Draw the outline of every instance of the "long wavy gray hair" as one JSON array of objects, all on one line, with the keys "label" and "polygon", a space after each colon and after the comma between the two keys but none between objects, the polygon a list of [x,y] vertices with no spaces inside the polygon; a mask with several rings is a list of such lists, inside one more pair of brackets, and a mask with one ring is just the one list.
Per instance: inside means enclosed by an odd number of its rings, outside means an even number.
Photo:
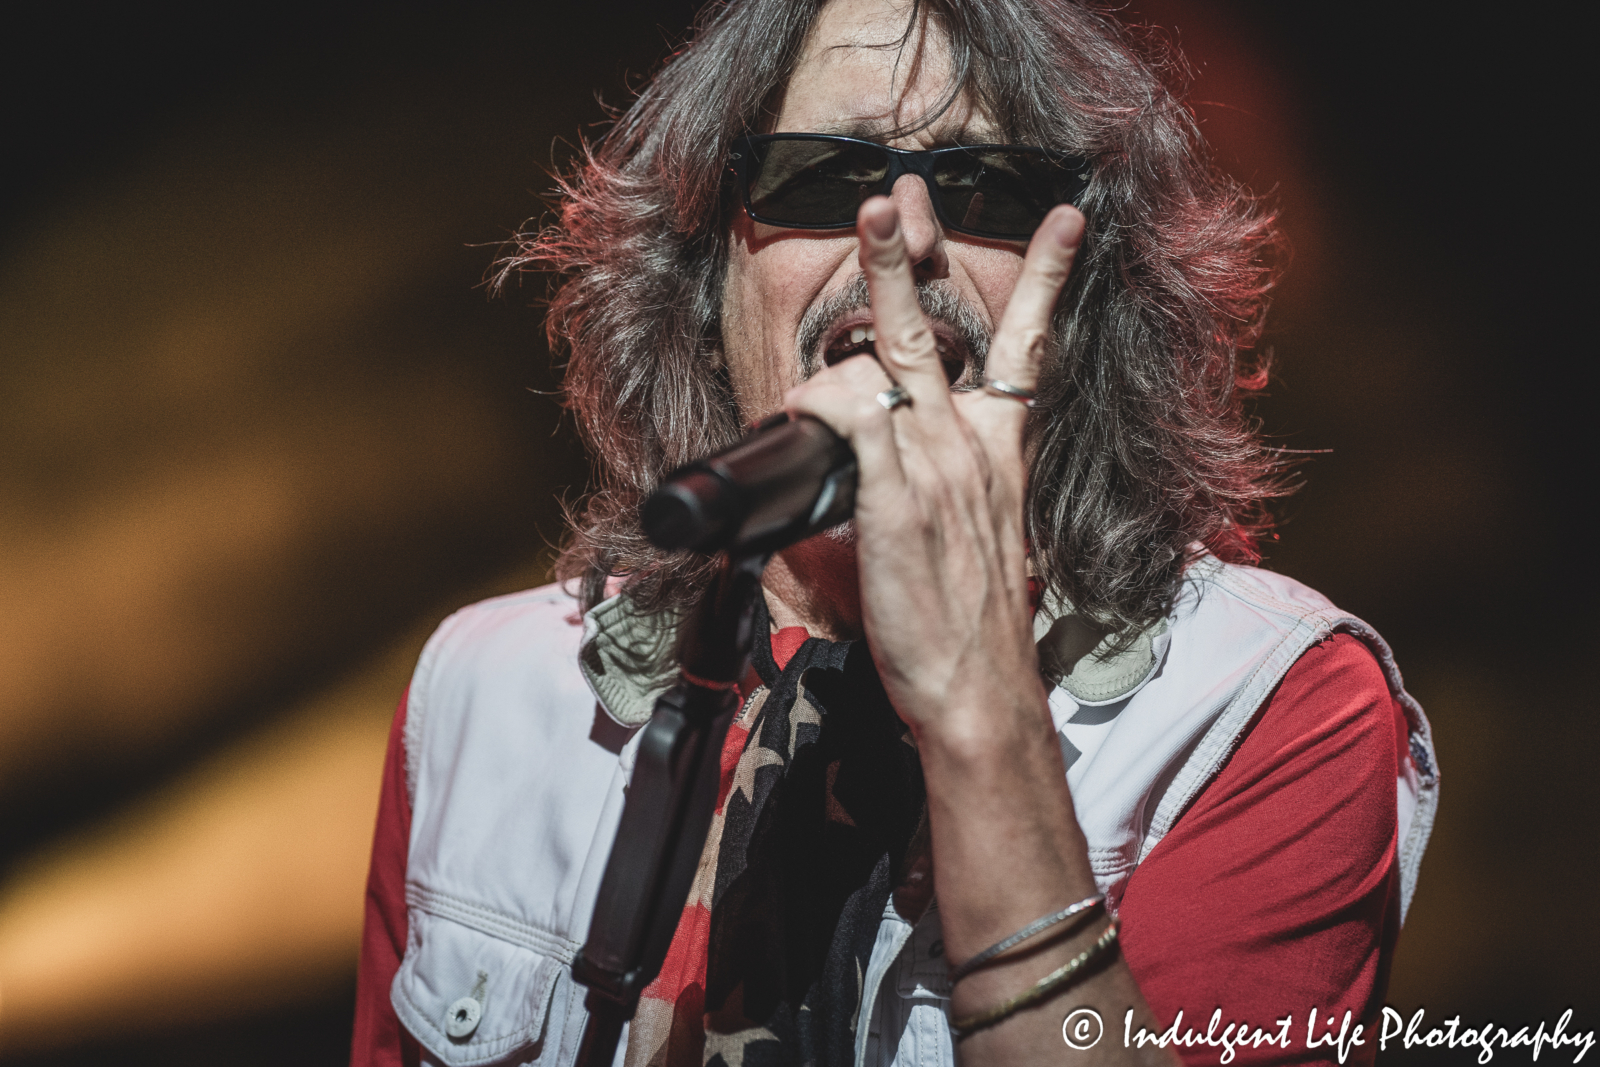
[{"label": "long wavy gray hair", "polygon": [[[1056,314],[1054,340],[1031,425],[1028,524],[1034,570],[1042,584],[1109,631],[1127,634],[1163,615],[1196,543],[1231,561],[1255,562],[1258,537],[1271,523],[1264,501],[1285,491],[1279,466],[1240,404],[1266,381],[1266,358],[1250,355],[1261,329],[1277,236],[1270,213],[1211,165],[1191,116],[1120,25],[1095,10],[1062,0],[915,0],[900,48],[913,38],[918,19],[934,19],[948,39],[954,73],[947,97],[920,121],[925,126],[964,91],[982,105],[1009,141],[1048,146],[1092,159],[1093,177],[1080,206],[1089,220],[1085,244]],[[736,441],[742,426],[725,367],[719,324],[731,212],[739,209],[727,179],[728,146],[740,133],[765,127],[823,0],[733,0],[704,9],[692,37],[559,183],[559,224],[522,234],[500,277],[523,268],[560,272],[547,319],[553,350],[566,352],[565,400],[596,459],[596,488],[577,512],[556,575],[579,583],[585,607],[599,601],[608,576],[622,575],[640,611],[684,610],[709,576],[709,562],[660,553],[640,533],[637,507],[668,470]]]}]

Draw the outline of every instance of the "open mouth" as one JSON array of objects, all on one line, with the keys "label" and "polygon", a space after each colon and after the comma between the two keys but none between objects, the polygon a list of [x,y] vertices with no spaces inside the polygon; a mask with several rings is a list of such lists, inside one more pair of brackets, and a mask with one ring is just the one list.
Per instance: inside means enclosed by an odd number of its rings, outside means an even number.
[{"label": "open mouth", "polygon": [[[875,326],[870,322],[857,322],[837,324],[822,350],[822,361],[829,366],[858,355],[869,355],[877,359]],[[939,357],[950,385],[958,388],[969,384],[964,380],[971,376],[971,360],[967,345],[952,332],[935,321],[933,327]]]}]

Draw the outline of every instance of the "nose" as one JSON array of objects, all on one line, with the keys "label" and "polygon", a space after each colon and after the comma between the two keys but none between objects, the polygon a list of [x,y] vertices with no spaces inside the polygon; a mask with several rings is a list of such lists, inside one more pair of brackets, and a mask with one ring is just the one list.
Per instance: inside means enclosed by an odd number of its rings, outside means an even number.
[{"label": "nose", "polygon": [[943,278],[950,274],[943,229],[938,220],[926,183],[916,174],[903,174],[896,180],[890,195],[898,210],[903,234],[915,277],[920,280]]}]

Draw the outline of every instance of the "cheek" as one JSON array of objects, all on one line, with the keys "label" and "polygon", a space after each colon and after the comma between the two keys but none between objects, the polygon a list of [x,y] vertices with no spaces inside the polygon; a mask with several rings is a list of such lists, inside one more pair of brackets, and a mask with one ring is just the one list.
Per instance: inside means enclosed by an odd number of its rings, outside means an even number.
[{"label": "cheek", "polygon": [[785,391],[800,381],[801,361],[795,346],[797,328],[807,308],[825,291],[849,254],[834,246],[844,243],[787,238],[761,240],[760,228],[742,217],[733,227],[721,317],[724,356],[741,417],[750,422],[779,408]]},{"label": "cheek", "polygon": [[723,348],[731,385],[742,418],[747,422],[760,418],[775,407],[783,392],[778,340],[781,335],[781,322],[776,322],[762,263],[736,244],[731,254],[724,296],[722,320]]},{"label": "cheek", "polygon": [[758,268],[753,262],[743,243],[736,238],[731,245],[722,303],[721,326],[724,356],[732,388],[743,419],[749,421],[757,416],[759,396],[766,391],[764,381],[767,376],[761,354],[766,347],[762,303],[759,297]]},{"label": "cheek", "polygon": [[967,246],[952,256],[952,260],[959,260],[970,284],[984,308],[993,329],[998,329],[1004,311],[1021,273],[1023,262],[1022,250],[1005,247]]}]

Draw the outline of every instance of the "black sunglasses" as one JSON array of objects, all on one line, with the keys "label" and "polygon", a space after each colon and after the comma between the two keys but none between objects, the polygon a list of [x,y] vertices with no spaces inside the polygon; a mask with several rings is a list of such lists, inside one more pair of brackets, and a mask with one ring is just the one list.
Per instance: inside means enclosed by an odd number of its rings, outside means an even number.
[{"label": "black sunglasses", "polygon": [[939,221],[950,230],[981,237],[1012,240],[1029,238],[1053,207],[1062,203],[1077,204],[1090,177],[1087,160],[1031,146],[989,144],[910,151],[850,137],[803,133],[743,135],[733,145],[729,166],[739,180],[744,208],[755,221],[788,228],[827,229],[854,227],[860,203],[872,195],[888,195],[902,174],[915,174],[924,181]]}]

